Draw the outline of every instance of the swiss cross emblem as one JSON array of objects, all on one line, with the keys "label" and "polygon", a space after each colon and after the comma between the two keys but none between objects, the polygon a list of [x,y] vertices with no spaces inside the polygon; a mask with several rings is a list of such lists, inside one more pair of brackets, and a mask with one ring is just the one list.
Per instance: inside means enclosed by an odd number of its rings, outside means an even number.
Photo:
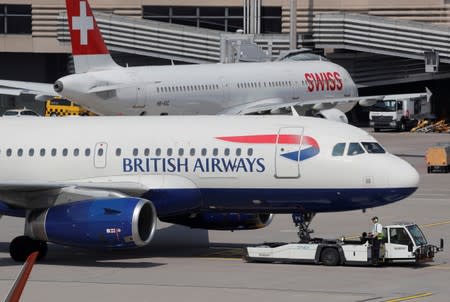
[{"label": "swiss cross emblem", "polygon": [[72,19],[72,24],[73,30],[79,30],[80,32],[80,45],[88,45],[88,31],[94,29],[94,20],[93,16],[87,16],[87,6],[85,1],[81,1],[80,4],[80,15],[78,16],[73,16]]}]

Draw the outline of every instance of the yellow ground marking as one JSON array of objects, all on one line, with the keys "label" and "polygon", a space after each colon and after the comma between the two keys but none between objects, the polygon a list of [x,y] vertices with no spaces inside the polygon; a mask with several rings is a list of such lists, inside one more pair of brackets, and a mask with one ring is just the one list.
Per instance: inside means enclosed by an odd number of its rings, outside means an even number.
[{"label": "yellow ground marking", "polygon": [[443,225],[450,224],[450,220],[446,221],[445,221],[434,223],[421,225],[420,227],[424,228],[438,226]]},{"label": "yellow ground marking", "polygon": [[427,292],[423,293],[418,293],[414,295],[403,297],[396,298],[388,300],[385,301],[387,302],[397,302],[404,301],[421,298],[430,296],[433,294],[430,292]]}]

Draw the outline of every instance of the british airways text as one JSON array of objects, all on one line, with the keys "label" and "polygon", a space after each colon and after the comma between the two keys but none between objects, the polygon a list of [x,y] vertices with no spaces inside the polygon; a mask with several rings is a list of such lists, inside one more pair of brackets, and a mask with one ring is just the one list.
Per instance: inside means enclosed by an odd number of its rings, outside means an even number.
[{"label": "british airways text", "polygon": [[210,158],[180,158],[170,157],[168,158],[152,157],[137,158],[123,158],[123,172],[128,173],[190,173],[188,172],[198,173],[261,173],[265,171],[266,167],[265,168],[264,158],[218,158],[214,157]]}]

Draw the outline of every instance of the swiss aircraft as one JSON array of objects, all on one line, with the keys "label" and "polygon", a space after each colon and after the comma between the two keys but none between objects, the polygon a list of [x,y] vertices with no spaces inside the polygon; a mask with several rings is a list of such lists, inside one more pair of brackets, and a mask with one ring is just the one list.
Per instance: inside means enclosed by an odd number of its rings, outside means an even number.
[{"label": "swiss aircraft", "polygon": [[[48,84],[0,80],[0,93],[18,95],[23,93],[36,94],[38,99],[45,99],[49,96],[58,95],[71,99],[92,111],[102,115],[170,115],[283,113],[295,106],[296,112],[302,115],[315,115],[334,120],[348,122],[344,112],[348,111],[357,103],[367,106],[391,96],[382,95],[378,96],[358,97],[358,90],[349,73],[342,67],[314,54],[299,54],[293,60],[269,62],[228,64],[209,64],[166,66],[151,66],[123,68],[113,61],[105,44],[89,4],[87,0],[66,0],[67,11],[71,42],[76,74],[60,78],[54,85]],[[401,94],[402,99],[425,96],[427,93]]]},{"label": "swiss aircraft", "polygon": [[23,261],[34,251],[40,251],[39,258],[43,258],[47,251],[47,242],[77,247],[119,249],[149,245],[155,232],[157,217],[162,221],[196,228],[222,230],[245,230],[265,227],[271,222],[273,213],[295,213],[305,221],[304,234],[315,213],[345,211],[377,207],[404,199],[417,190],[419,179],[417,171],[407,162],[389,153],[368,133],[348,124],[309,117],[283,116],[221,116],[94,117],[64,118],[0,118],[0,128],[3,134],[0,150],[0,214],[25,218],[24,235],[15,238],[10,245],[10,254],[14,260]]}]

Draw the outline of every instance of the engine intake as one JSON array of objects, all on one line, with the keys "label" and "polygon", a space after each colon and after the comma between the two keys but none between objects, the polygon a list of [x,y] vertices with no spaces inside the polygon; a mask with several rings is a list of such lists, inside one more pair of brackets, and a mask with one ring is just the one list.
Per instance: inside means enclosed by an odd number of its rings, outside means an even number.
[{"label": "engine intake", "polygon": [[34,239],[48,241],[59,244],[83,247],[106,248],[124,248],[145,246],[150,242],[156,229],[156,211],[152,203],[148,200],[136,198],[117,198],[111,199],[89,200],[60,205],[46,209],[34,210],[27,217],[25,234]]}]

